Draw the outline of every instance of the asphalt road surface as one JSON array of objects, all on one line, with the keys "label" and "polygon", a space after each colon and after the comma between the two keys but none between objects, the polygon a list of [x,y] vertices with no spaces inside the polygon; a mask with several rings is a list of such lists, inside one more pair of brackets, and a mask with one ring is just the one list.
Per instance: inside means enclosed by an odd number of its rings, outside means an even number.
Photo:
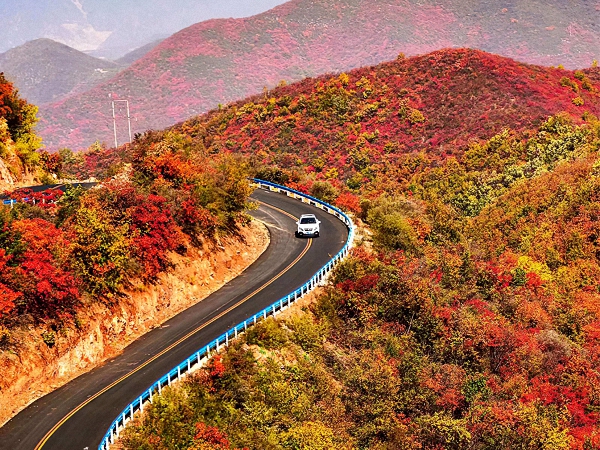
[{"label": "asphalt road surface", "polygon": [[[238,277],[210,296],[135,341],[120,355],[34,402],[0,429],[0,450],[82,450],[87,447],[91,450],[96,450],[107,429],[119,413],[154,382],[168,371],[227,330],[301,286],[344,246],[347,236],[346,226],[333,216],[285,195],[257,189],[252,197],[261,202],[260,208],[251,214],[266,224],[271,236],[271,243],[259,259]],[[313,213],[322,221],[320,237],[313,239],[299,239],[294,237],[295,219],[304,213]],[[171,349],[172,344],[191,333],[189,337]],[[244,301],[246,297],[262,285],[264,288]],[[240,304],[225,314],[222,313],[238,303]],[[210,321],[221,314],[217,320]]]}]

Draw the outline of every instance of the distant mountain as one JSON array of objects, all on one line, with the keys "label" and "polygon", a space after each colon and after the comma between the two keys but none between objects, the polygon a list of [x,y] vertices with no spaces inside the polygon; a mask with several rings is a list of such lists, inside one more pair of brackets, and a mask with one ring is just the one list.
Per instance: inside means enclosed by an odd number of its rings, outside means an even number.
[{"label": "distant mountain", "polygon": [[38,39],[20,46],[0,55],[0,70],[18,88],[20,93],[28,102],[39,105],[61,99],[68,95],[89,90],[101,81],[117,74],[124,67],[113,62],[92,57],[72,48],[48,39]]},{"label": "distant mountain", "polygon": [[111,0],[1,0],[0,5],[0,15],[3,25],[0,29],[0,53],[29,41],[39,38],[49,38],[85,52],[93,52],[94,56],[102,57],[114,60],[135,49],[169,35],[192,24],[215,17],[244,17],[259,13],[285,1],[283,0],[228,0],[217,2],[209,0],[131,0],[124,1]]},{"label": "distant mountain", "polygon": [[[600,3],[574,0],[566,4],[561,1],[502,0],[498,1],[426,0],[294,0],[252,18],[205,21],[187,28],[166,39],[140,60],[114,78],[90,91],[43,108],[40,113],[42,120],[39,130],[50,149],[59,146],[78,148],[97,140],[112,143],[113,135],[110,98],[129,99],[134,132],[163,127],[237,99],[274,87],[282,80],[293,81],[323,73],[343,71],[392,59],[400,53],[415,55],[446,47],[471,47],[537,64],[587,68],[600,56]],[[119,129],[125,130],[127,125],[121,112]]]}]

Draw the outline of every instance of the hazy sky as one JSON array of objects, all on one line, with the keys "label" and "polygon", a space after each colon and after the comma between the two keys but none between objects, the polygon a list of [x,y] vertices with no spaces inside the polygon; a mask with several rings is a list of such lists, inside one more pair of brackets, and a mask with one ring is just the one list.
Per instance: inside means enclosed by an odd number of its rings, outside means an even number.
[{"label": "hazy sky", "polygon": [[228,17],[243,17],[261,13],[287,0],[0,0],[0,15],[3,19],[3,25],[0,29],[0,53],[31,40],[44,37],[56,40],[82,51],[111,58],[116,58],[136,48],[160,38],[166,37],[188,26],[211,18]]}]

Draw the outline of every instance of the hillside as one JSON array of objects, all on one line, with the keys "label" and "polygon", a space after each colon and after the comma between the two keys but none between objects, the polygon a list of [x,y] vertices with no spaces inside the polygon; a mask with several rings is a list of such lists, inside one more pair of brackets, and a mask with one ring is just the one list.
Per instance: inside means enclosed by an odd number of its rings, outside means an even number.
[{"label": "hillside", "polygon": [[[599,69],[582,72],[528,65],[477,50],[458,49],[437,51],[423,56],[402,59],[332,77],[325,76],[282,87],[185,122],[176,128],[195,137],[208,152],[217,153],[228,151],[241,152],[264,164],[272,164],[283,170],[292,170],[300,164],[319,178],[332,178],[347,181],[361,173],[368,175],[370,166],[375,166],[378,172],[392,170],[400,157],[424,150],[431,156],[461,155],[472,141],[490,138],[505,128],[520,132],[537,127],[551,115],[565,111],[578,121],[586,113],[597,111],[600,104],[599,85],[591,82],[598,77]],[[326,174],[333,169],[334,176]]]},{"label": "hillside", "polygon": [[[258,165],[275,166],[288,177],[278,181],[288,181],[300,165],[318,179],[337,179],[347,184],[360,183],[363,174],[369,179],[372,165],[380,174],[390,172],[398,162],[422,150],[435,157],[460,156],[471,142],[488,139],[506,128],[520,132],[536,127],[552,115],[565,111],[578,122],[586,114],[596,111],[599,104],[600,68],[575,71],[529,65],[480,51],[464,49],[447,49],[412,58],[402,58],[375,66],[358,69],[336,76],[323,76],[280,87],[190,119],[172,129],[193,138],[197,146],[211,153],[239,152],[251,157]],[[128,159],[123,148],[117,152],[95,148],[69,165],[74,175],[81,178],[104,176],[119,159]]]},{"label": "hillside", "polygon": [[10,81],[18,87],[22,96],[32,103],[38,105],[60,100],[70,94],[75,94],[89,90],[101,82],[117,74],[124,66],[108,61],[92,57],[72,48],[49,39],[37,39],[10,50],[0,55],[0,69]]},{"label": "hillside", "polygon": [[[600,48],[600,32],[594,19],[598,14],[594,2],[554,2],[533,3],[524,1],[468,4],[455,0],[444,1],[354,0],[294,0],[251,18],[212,20],[196,24],[173,35],[135,64],[104,84],[88,92],[42,108],[40,131],[48,148],[67,146],[73,149],[86,147],[96,140],[112,144],[112,119],[109,96],[130,100],[134,132],[161,128],[216,107],[275,86],[282,80],[289,82],[325,73],[338,72],[393,59],[401,52],[409,56],[449,47],[471,47],[533,63],[579,68],[589,67],[599,56],[594,49]],[[124,114],[119,114],[117,128],[123,131],[127,126]],[[119,142],[126,142],[124,134],[119,137]]]},{"label": "hillside", "polygon": [[572,71],[523,64],[480,51],[459,49],[442,51],[288,85],[192,119],[166,131],[139,136],[133,146],[156,145],[167,136],[205,154],[245,153],[259,177],[285,183],[354,212],[357,220],[369,229],[317,298],[283,319],[262,321],[180,386],[162,392],[124,434],[121,443],[125,449],[211,448],[286,449],[291,448],[489,450],[495,449],[580,450],[600,448],[600,288],[600,122],[598,117],[600,70]]}]

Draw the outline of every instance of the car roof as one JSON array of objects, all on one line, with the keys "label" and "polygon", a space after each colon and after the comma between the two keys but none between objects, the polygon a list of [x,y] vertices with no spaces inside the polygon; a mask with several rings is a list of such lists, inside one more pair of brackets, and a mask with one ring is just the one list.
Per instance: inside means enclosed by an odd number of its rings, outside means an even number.
[{"label": "car roof", "polygon": [[303,218],[312,217],[316,218],[317,217],[313,214],[302,214],[300,218]]}]

